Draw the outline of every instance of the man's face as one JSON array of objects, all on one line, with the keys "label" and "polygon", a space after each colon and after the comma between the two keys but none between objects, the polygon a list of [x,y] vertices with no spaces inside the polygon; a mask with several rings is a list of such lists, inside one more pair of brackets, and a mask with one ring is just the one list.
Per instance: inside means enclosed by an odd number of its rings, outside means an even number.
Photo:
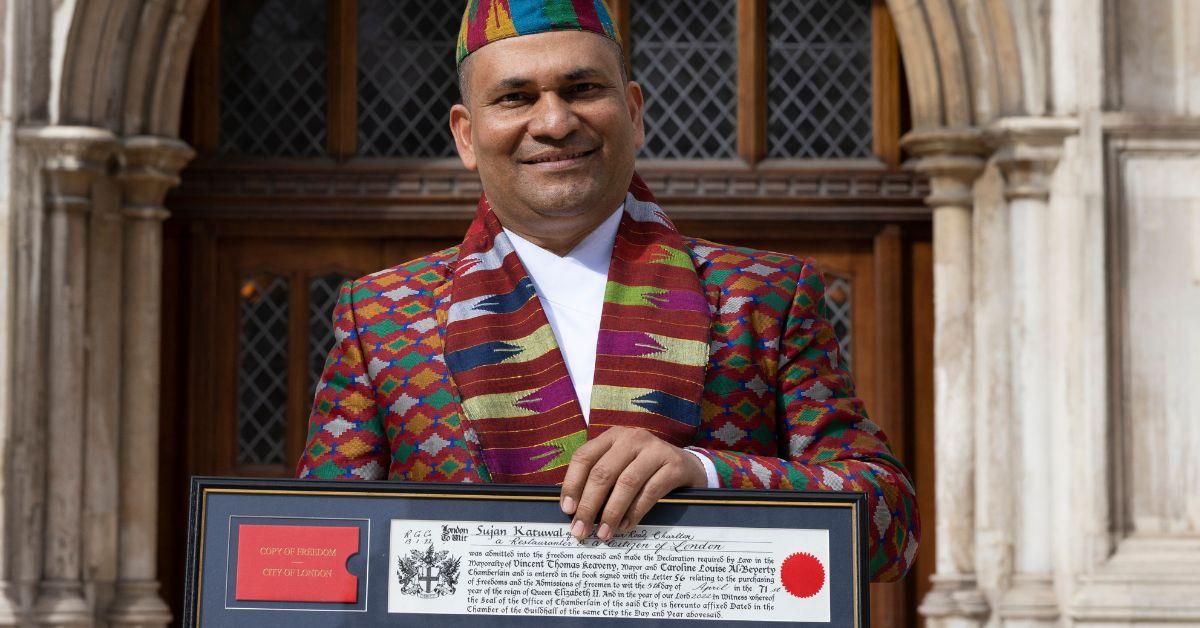
[{"label": "man's face", "polygon": [[619,58],[605,38],[588,32],[560,31],[508,38],[485,46],[468,57],[469,69],[465,76],[466,105],[455,105],[451,112],[451,125],[461,159],[468,169],[477,170],[490,202],[502,222],[538,226],[560,225],[564,230],[601,222],[622,202],[633,173],[635,154],[644,142],[641,90],[637,83],[623,81]]}]

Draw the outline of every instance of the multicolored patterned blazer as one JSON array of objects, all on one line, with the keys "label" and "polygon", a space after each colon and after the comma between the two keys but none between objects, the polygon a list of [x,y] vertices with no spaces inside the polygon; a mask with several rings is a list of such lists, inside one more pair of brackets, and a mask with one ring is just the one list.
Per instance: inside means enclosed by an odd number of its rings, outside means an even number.
[{"label": "multicolored patterned blazer", "polygon": [[689,446],[714,462],[722,487],[862,491],[867,493],[871,525],[870,568],[874,580],[896,580],[913,564],[920,536],[914,491],[905,470],[888,449],[884,434],[868,419],[839,354],[837,340],[825,314],[823,280],[811,262],[786,255],[727,246],[679,236],[640,179],[635,176],[617,234],[603,310],[589,424],[584,421],[559,349],[529,278],[485,198],[463,244],[343,285],[334,315],[336,341],[318,386],[298,475],[304,478],[346,478],[454,482],[560,483],[573,450],[615,424],[643,428],[678,446]]}]

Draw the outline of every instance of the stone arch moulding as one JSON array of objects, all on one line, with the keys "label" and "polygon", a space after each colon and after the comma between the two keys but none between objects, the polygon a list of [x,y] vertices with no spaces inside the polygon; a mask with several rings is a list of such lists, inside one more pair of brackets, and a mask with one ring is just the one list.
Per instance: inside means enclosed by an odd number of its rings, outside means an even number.
[{"label": "stone arch moulding", "polygon": [[1047,75],[1040,37],[1046,16],[1039,9],[1042,0],[886,0],[899,40],[907,75],[914,134],[944,129],[960,130],[985,127],[999,117],[1042,114],[1046,105],[1029,100],[1044,98],[1042,85]]},{"label": "stone arch moulding", "polygon": [[106,128],[124,136],[150,135],[177,138],[187,67],[200,23],[210,0],[67,0],[56,6],[48,26],[55,40],[52,56],[50,123]]}]

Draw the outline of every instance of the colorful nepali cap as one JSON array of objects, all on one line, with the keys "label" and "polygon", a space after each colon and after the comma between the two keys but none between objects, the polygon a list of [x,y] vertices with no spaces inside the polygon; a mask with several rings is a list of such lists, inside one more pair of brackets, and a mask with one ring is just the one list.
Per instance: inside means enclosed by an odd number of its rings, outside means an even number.
[{"label": "colorful nepali cap", "polygon": [[457,45],[456,64],[460,64],[465,57],[487,44],[506,38],[552,31],[573,30],[597,33],[620,43],[620,38],[614,25],[611,12],[605,0],[468,0],[463,17]]}]

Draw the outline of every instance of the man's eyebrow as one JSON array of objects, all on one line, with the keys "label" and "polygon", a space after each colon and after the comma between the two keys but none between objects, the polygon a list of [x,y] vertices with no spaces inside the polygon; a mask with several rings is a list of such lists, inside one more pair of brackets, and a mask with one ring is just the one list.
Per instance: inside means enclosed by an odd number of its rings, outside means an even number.
[{"label": "man's eyebrow", "polygon": [[493,88],[495,90],[519,89],[527,86],[533,82],[531,79],[520,77],[511,77],[502,80],[495,84]]},{"label": "man's eyebrow", "polygon": [[575,81],[587,78],[602,77],[603,73],[599,69],[592,67],[579,67],[573,69],[563,76],[567,81]]},{"label": "man's eyebrow", "polygon": [[[590,78],[603,77],[603,73],[598,68],[592,67],[578,67],[570,70],[562,76],[563,80],[568,81],[577,81]],[[494,85],[492,89],[497,91],[501,90],[518,89],[527,87],[534,82],[532,79],[524,77],[510,77],[501,80]]]}]

